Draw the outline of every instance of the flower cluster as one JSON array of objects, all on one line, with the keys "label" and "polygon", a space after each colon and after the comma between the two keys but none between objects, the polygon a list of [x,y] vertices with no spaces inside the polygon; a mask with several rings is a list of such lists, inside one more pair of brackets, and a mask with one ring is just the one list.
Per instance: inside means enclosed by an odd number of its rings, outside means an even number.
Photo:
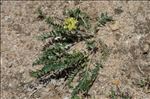
[{"label": "flower cluster", "polygon": [[74,18],[72,17],[65,19],[64,24],[64,28],[69,30],[70,31],[76,29],[78,27],[76,25],[78,21]]}]

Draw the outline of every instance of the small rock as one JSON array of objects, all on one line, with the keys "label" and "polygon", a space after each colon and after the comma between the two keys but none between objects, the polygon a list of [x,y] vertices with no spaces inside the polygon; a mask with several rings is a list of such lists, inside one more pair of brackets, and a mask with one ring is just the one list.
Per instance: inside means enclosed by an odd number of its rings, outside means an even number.
[{"label": "small rock", "polygon": [[59,81],[55,84],[59,86],[63,83]]},{"label": "small rock", "polygon": [[111,30],[114,31],[118,30],[120,27],[119,28],[119,23],[120,22],[116,21],[111,24],[110,25]]},{"label": "small rock", "polygon": [[149,51],[149,45],[147,43],[143,45],[143,51],[144,53]]},{"label": "small rock", "polygon": [[69,99],[69,97],[65,97],[62,99]]},{"label": "small rock", "polygon": [[60,81],[62,82],[66,79],[63,78],[61,78]]},{"label": "small rock", "polygon": [[62,85],[64,81],[63,77],[62,79],[58,80],[57,83],[58,86]]},{"label": "small rock", "polygon": [[12,84],[10,82],[8,86],[11,87],[12,87]]},{"label": "small rock", "polygon": [[5,21],[10,22],[11,21],[11,17],[9,16],[5,16]]},{"label": "small rock", "polygon": [[55,79],[51,79],[51,83],[54,85],[56,85],[56,80]]},{"label": "small rock", "polygon": [[14,24],[13,27],[14,30],[17,31],[21,31],[22,29],[22,27],[18,24]]},{"label": "small rock", "polygon": [[119,7],[114,9],[115,14],[121,14],[123,12],[122,7]]},{"label": "small rock", "polygon": [[72,93],[73,90],[71,89],[69,89],[69,93]]},{"label": "small rock", "polygon": [[40,28],[39,26],[39,31],[44,31],[45,29],[44,25],[43,27],[42,25]]},{"label": "small rock", "polygon": [[137,40],[140,40],[142,37],[142,35],[138,35],[136,36]]},{"label": "small rock", "polygon": [[150,44],[150,33],[147,37],[146,35],[145,42],[149,44]]},{"label": "small rock", "polygon": [[49,92],[51,90],[49,88],[45,88],[43,89],[44,91],[42,92]]}]

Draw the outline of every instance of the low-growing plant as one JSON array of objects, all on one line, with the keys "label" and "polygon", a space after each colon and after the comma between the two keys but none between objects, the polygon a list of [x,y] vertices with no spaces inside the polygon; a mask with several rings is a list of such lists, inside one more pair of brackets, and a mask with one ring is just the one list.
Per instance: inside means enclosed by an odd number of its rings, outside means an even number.
[{"label": "low-growing plant", "polygon": [[[44,18],[45,22],[53,29],[49,32],[41,35],[37,38],[43,41],[47,39],[51,40],[50,41],[49,44],[46,44],[43,49],[42,52],[33,64],[33,66],[38,65],[43,65],[43,66],[40,70],[32,71],[30,75],[39,79],[42,78],[41,82],[42,80],[44,83],[47,79],[47,83],[51,78],[55,79],[64,78],[67,80],[66,85],[73,88],[71,99],[79,99],[78,93],[79,94],[80,93],[85,96],[87,95],[89,90],[93,83],[96,79],[99,71],[102,67],[102,65],[101,61],[97,61],[93,62],[92,63],[93,57],[90,56],[96,55],[99,49],[95,43],[99,43],[95,40],[90,40],[94,37],[94,33],[90,33],[91,24],[90,23],[90,17],[84,12],[82,12],[79,8],[72,10],[65,10],[63,14],[67,17],[64,19],[62,19],[56,22],[56,18],[54,17],[49,17],[43,16],[43,14],[40,9],[39,12],[39,17],[40,17]],[[70,50],[71,47],[74,47],[75,44],[80,42],[82,41],[83,43],[84,41],[87,46],[85,50],[83,51]],[[108,18],[107,14],[102,14],[101,18],[103,19],[98,21],[99,24],[99,22],[103,25],[105,25],[107,21],[111,21],[113,19],[109,17]],[[71,85],[74,81],[75,77],[79,78],[76,82],[78,83],[77,86]],[[43,79],[46,75],[50,77],[49,78]]]},{"label": "low-growing plant", "polygon": [[98,22],[98,26],[105,26],[107,22],[113,21],[113,20],[112,16],[108,16],[107,12],[105,13],[101,13],[101,15],[97,18]]},{"label": "low-growing plant", "polygon": [[42,11],[40,6],[37,10],[38,14],[38,18],[42,20],[43,19],[45,18],[45,15]]},{"label": "low-growing plant", "polygon": [[137,82],[137,85],[142,88],[145,89],[146,93],[147,92],[149,91],[146,91],[150,89],[150,78],[148,77],[144,78],[146,79],[139,79],[141,80]]},{"label": "low-growing plant", "polygon": [[119,90],[120,91],[116,91],[112,88],[111,87],[111,92],[109,96],[111,99],[132,99],[132,98],[129,94],[128,92],[122,92]]}]

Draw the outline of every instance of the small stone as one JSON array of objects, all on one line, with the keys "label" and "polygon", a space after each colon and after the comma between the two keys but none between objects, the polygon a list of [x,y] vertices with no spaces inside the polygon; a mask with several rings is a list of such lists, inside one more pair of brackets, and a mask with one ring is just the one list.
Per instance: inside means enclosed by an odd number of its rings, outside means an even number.
[{"label": "small stone", "polygon": [[45,88],[44,91],[45,92],[49,92],[51,90],[49,88]]},{"label": "small stone", "polygon": [[114,9],[115,14],[121,14],[123,12],[122,7],[119,7]]},{"label": "small stone", "polygon": [[22,29],[22,28],[19,24],[15,24],[14,23],[13,28],[15,31],[19,31],[19,33]]},{"label": "small stone", "polygon": [[119,22],[117,21],[113,22],[110,24],[110,26],[111,30],[114,31],[118,30],[120,27],[119,26]]},{"label": "small stone", "polygon": [[145,42],[149,44],[150,44],[150,33],[147,37],[146,35]]},{"label": "small stone", "polygon": [[11,17],[9,16],[5,16],[5,21],[10,22],[11,21]]},{"label": "small stone", "polygon": [[69,97],[65,97],[62,99],[69,99]]},{"label": "small stone", "polygon": [[51,82],[53,85],[56,85],[56,80],[52,79]]},{"label": "small stone", "polygon": [[69,89],[69,93],[72,93],[73,90],[71,89]]},{"label": "small stone", "polygon": [[61,78],[60,81],[62,82],[66,79],[63,78]]},{"label": "small stone", "polygon": [[147,43],[143,45],[143,50],[145,54],[146,51],[147,53],[149,49],[149,45]]},{"label": "small stone", "polygon": [[57,81],[57,85],[59,86],[63,84],[64,80],[62,77],[61,79]]},{"label": "small stone", "polygon": [[39,26],[39,31],[44,31],[45,29],[44,25],[43,27],[42,25],[40,28]]},{"label": "small stone", "polygon": [[8,86],[11,87],[12,87],[12,84],[10,82]]},{"label": "small stone", "polygon": [[59,81],[55,84],[59,86],[63,83]]}]

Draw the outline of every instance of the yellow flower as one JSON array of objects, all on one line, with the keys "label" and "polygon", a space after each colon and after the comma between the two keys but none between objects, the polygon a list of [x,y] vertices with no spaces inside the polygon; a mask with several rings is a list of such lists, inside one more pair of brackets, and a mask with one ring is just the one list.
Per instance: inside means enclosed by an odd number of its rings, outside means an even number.
[{"label": "yellow flower", "polygon": [[72,17],[65,19],[64,24],[64,28],[69,30],[70,31],[77,28],[76,24],[77,24],[78,21],[74,18]]}]

